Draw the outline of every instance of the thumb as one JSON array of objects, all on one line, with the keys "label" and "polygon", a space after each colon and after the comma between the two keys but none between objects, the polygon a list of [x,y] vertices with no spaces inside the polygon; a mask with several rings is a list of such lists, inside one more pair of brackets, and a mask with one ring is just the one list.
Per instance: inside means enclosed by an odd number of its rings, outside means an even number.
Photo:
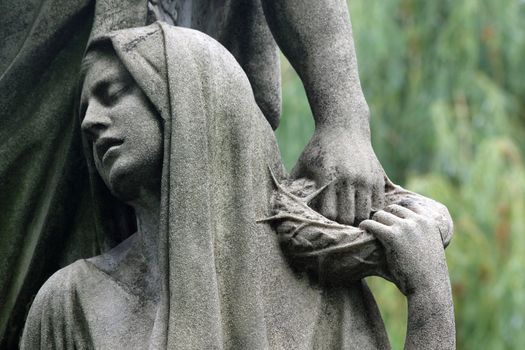
[{"label": "thumb", "polygon": [[394,234],[391,229],[391,227],[370,219],[369,220],[365,220],[360,223],[359,228],[360,228],[370,233],[375,237],[386,247],[386,246],[390,247],[392,244]]}]

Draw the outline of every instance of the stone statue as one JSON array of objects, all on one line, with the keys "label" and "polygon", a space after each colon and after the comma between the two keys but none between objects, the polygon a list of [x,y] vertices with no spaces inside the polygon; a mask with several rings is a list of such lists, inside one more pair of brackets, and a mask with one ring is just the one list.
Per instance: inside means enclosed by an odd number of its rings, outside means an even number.
[{"label": "stone statue", "polygon": [[22,340],[22,349],[52,348],[107,349],[382,349],[389,348],[386,332],[372,296],[361,277],[376,273],[395,282],[407,297],[409,305],[407,348],[454,348],[454,324],[451,294],[443,247],[451,240],[452,224],[445,206],[400,188],[385,179],[386,206],[356,227],[337,223],[313,211],[307,204],[329,189],[332,184],[289,178],[284,171],[271,127],[259,109],[247,77],[232,55],[214,40],[202,33],[157,22],[149,26],[116,31],[93,39],[85,56],[79,112],[94,195],[105,193],[133,207],[137,220],[137,232],[107,253],[76,262],[56,272],[41,288],[30,310]]},{"label": "stone statue", "polygon": [[[135,229],[127,208],[116,209],[111,197],[100,197],[96,203],[92,201],[87,171],[83,165],[78,127],[73,115],[75,88],[80,63],[87,40],[112,30],[144,25],[157,19],[200,30],[215,38],[232,53],[248,76],[258,105],[273,128],[278,126],[280,114],[280,80],[276,41],[299,74],[305,86],[316,122],[316,132],[293,172],[294,178],[307,177],[321,183],[332,183],[311,205],[327,217],[348,225],[359,223],[384,204],[384,173],[371,147],[368,120],[368,111],[359,82],[350,22],[345,1],[189,0],[5,0],[0,6],[0,31],[2,47],[0,51],[0,109],[2,116],[0,139],[10,141],[0,144],[0,208],[0,236],[4,244],[0,249],[0,346],[16,347],[28,305],[46,278],[59,268],[81,257],[86,257],[108,249],[129,236]],[[105,224],[107,216],[120,216],[121,220],[112,225]]]},{"label": "stone statue", "polygon": [[372,210],[384,207],[384,172],[371,146],[369,123],[369,110],[360,85],[351,25],[346,0],[305,1],[301,0],[227,0],[223,1],[203,0],[150,0],[148,6],[156,17],[180,26],[190,27],[203,32],[218,40],[234,55],[248,76],[258,104],[273,128],[278,126],[280,115],[280,84],[279,63],[274,39],[299,75],[304,86],[315,121],[316,128],[313,136],[292,172],[294,178],[307,177],[319,183],[333,182],[312,204],[320,213],[329,218],[350,225],[368,218]]}]

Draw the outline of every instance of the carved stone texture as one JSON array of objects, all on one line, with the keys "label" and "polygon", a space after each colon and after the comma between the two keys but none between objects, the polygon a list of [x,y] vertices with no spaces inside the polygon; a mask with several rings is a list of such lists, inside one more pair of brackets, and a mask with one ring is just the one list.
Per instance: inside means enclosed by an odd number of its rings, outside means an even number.
[{"label": "carved stone texture", "polygon": [[[389,348],[388,339],[378,310],[362,276],[376,273],[394,281],[409,299],[408,347],[452,348],[454,343],[453,309],[443,246],[449,242],[453,227],[445,206],[397,187],[386,178],[387,205],[362,222],[359,228],[334,223],[309,208],[306,204],[328,188],[330,183],[319,189],[309,180],[287,180],[273,132],[257,105],[249,81],[232,55],[215,40],[197,31],[179,28],[158,22],[149,26],[115,31],[92,40],[83,64],[83,82],[79,110],[94,195],[111,196],[134,208],[138,231],[111,251],[89,259],[81,259],[54,274],[41,288],[30,310],[22,340],[22,350],[46,346],[55,349],[79,348],[142,349],[314,349]],[[317,270],[322,283],[314,283],[291,265],[309,260],[305,270]],[[119,218],[106,217],[106,225]]]},{"label": "carved stone texture", "polygon": [[[93,202],[83,155],[79,129],[74,111],[77,97],[80,64],[91,32],[122,28],[118,25],[132,26],[145,25],[146,5],[143,0],[95,1],[91,0],[6,0],[0,2],[0,242],[0,348],[11,349],[17,348],[29,306],[37,291],[49,276],[62,267],[82,257],[90,256],[108,248],[117,241],[122,240],[122,236],[113,236],[97,228],[103,220],[93,219],[94,209],[98,204]],[[129,231],[120,230],[118,234],[126,236]],[[112,210],[104,210],[107,215]]]},{"label": "carved stone texture", "polygon": [[232,53],[245,72],[251,84],[257,104],[274,129],[279,125],[281,111],[280,65],[277,46],[268,26],[259,0],[223,0],[219,1],[207,0],[148,0],[148,8],[150,21],[160,20],[173,25],[195,29],[205,33],[218,41]]},{"label": "carved stone texture", "polygon": [[[257,218],[267,217],[273,185],[268,166],[281,178],[285,177],[273,131],[256,104],[248,79],[231,54],[210,37],[196,31],[156,23],[151,26],[118,31],[94,40],[84,63],[86,71],[80,106],[82,126],[86,136],[86,156],[93,175],[94,193],[109,191],[135,208],[138,232],[108,253],[86,260],[80,260],[59,271],[46,282],[36,297],[28,317],[22,341],[22,349],[38,348],[42,343],[52,348],[169,349],[235,349],[388,348],[388,339],[379,313],[365,282],[351,282],[346,287],[323,289],[289,267],[271,225],[256,223]],[[159,172],[153,154],[149,166],[145,162],[149,147],[128,139],[151,123],[148,113],[135,114],[134,109],[144,109],[144,95],[151,104],[162,127],[163,154]]]},{"label": "carved stone texture", "polygon": [[[360,280],[365,277],[375,275],[392,280],[385,258],[385,253],[381,244],[373,235],[361,228],[341,224],[328,219],[312,209],[309,205],[329,184],[318,189],[313,181],[306,179],[287,180],[281,183],[272,175],[275,187],[272,199],[272,216],[258,221],[261,222],[270,222],[274,227],[284,250],[289,258],[292,265],[300,270],[308,272],[323,284],[338,285]],[[439,229],[444,247],[449,245],[453,232],[452,221],[445,207],[430,199],[406,190],[392,183],[387,178],[386,205],[397,204],[410,207],[414,203],[421,205],[429,219],[433,220]]]}]

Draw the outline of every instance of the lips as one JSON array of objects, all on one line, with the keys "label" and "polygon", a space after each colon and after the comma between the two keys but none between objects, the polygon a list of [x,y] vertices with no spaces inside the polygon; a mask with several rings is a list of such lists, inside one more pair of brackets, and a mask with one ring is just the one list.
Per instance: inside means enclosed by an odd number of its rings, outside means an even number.
[{"label": "lips", "polygon": [[98,159],[102,161],[104,157],[104,156],[108,151],[111,148],[123,144],[123,140],[117,138],[111,137],[102,137],[96,141],[95,146],[96,151]]}]

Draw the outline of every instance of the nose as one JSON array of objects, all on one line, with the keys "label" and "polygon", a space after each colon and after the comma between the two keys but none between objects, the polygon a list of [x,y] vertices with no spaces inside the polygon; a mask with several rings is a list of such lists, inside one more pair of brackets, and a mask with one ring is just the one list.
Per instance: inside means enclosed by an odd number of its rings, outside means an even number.
[{"label": "nose", "polygon": [[81,124],[81,130],[89,136],[94,139],[98,138],[103,131],[109,127],[111,121],[106,112],[103,106],[96,102],[91,102],[88,106],[85,113],[84,118]]}]

